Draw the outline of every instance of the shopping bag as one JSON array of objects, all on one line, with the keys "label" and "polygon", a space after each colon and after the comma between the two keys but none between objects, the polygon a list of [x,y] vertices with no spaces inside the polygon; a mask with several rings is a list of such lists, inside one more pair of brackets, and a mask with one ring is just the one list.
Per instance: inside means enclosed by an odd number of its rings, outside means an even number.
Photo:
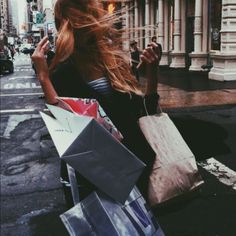
[{"label": "shopping bag", "polygon": [[61,218],[70,235],[77,236],[152,236],[164,236],[164,234],[156,219],[150,210],[145,206],[147,205],[144,199],[136,187],[132,191],[127,200],[123,205],[113,201],[111,198],[98,192],[93,192],[86,198],[66,212],[60,215]]},{"label": "shopping bag", "polygon": [[115,126],[106,114],[96,99],[82,98],[62,97],[57,97],[57,99],[59,103],[58,105],[62,108],[72,112],[76,114],[92,117],[96,119],[96,121],[109,131],[116,139],[120,140],[124,139],[122,135]]},{"label": "shopping bag", "polygon": [[158,204],[195,189],[203,183],[203,181],[198,171],[194,155],[189,148],[174,124],[166,113],[159,113],[161,114],[141,117],[139,120],[139,125],[146,139],[155,152],[156,154],[156,158],[150,178],[149,185],[149,192],[148,192],[150,204],[153,206]]},{"label": "shopping bag", "polygon": [[88,116],[83,116],[71,113],[59,107],[47,105],[53,117],[41,112],[41,115],[48,129],[60,157],[82,175],[97,187],[115,200],[124,203],[131,191],[145,166],[145,164],[141,161],[130,151],[116,139],[102,126],[93,118]]}]

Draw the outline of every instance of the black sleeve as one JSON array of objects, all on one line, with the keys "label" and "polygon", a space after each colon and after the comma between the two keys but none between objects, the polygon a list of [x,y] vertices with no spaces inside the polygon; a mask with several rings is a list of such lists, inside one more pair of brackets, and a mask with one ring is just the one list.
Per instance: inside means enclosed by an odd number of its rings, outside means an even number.
[{"label": "black sleeve", "polygon": [[82,78],[81,74],[78,71],[74,66],[70,63],[65,62],[58,66],[58,68],[54,71],[53,72],[50,77],[52,83],[58,95],[64,97],[74,97],[87,98],[92,97],[94,96],[94,92],[87,84]]},{"label": "black sleeve", "polygon": [[71,96],[71,94],[70,73],[71,69],[66,67],[68,66],[64,65],[60,65],[51,73],[50,78],[50,79],[52,83],[54,88],[59,96]]},{"label": "black sleeve", "polygon": [[89,94],[88,86],[84,83],[81,77],[81,76],[76,69],[71,63],[65,62],[66,63],[61,63],[51,74],[50,78],[55,90],[59,96],[66,97],[83,97]]}]

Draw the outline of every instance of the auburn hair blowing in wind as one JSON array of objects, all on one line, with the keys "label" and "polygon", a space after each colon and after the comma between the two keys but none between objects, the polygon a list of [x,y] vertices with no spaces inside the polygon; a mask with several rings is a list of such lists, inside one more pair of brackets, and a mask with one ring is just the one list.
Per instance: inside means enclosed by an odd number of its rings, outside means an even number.
[{"label": "auburn hair blowing in wind", "polygon": [[83,76],[89,76],[89,72],[93,70],[101,71],[102,70],[109,79],[113,88],[116,90],[123,92],[133,92],[139,94],[141,93],[136,80],[130,71],[129,61],[124,58],[124,53],[121,48],[122,44],[122,30],[116,29],[113,24],[120,22],[120,14],[116,13],[110,14],[104,10],[101,3],[97,0],[57,0],[55,7],[55,19],[56,27],[58,31],[58,35],[56,43],[56,53],[54,58],[50,67],[51,71],[59,63],[64,61],[70,58],[75,66]]}]

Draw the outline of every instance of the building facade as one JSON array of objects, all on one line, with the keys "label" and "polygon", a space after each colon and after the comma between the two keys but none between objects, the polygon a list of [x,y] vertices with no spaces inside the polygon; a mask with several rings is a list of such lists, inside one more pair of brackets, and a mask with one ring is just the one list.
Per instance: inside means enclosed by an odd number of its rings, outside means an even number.
[{"label": "building facade", "polygon": [[0,57],[3,52],[4,43],[5,44],[7,43],[6,34],[8,31],[8,2],[5,0],[0,0]]},{"label": "building facade", "polygon": [[27,4],[27,8],[28,28],[28,42],[36,44],[43,38],[45,34],[51,35],[54,37],[55,32],[54,15],[53,10],[54,12],[54,7],[56,0],[26,0]]},{"label": "building facade", "polygon": [[2,27],[0,27],[4,33],[8,33],[9,31],[9,15],[8,0],[0,0],[0,20],[1,24],[0,26]]},{"label": "building facade", "polygon": [[225,81],[236,80],[236,0],[127,0],[119,1],[102,1],[113,4],[121,4],[121,8],[124,13],[125,18],[123,26],[129,29],[135,29],[129,31],[129,40],[125,42],[124,49],[129,51],[129,41],[134,40],[138,42],[140,49],[144,49],[151,40],[151,36],[157,36],[157,40],[162,46],[163,50],[163,54],[160,65],[172,68],[187,68],[191,71],[201,71],[207,68],[211,69],[209,73],[209,78],[214,80]]}]

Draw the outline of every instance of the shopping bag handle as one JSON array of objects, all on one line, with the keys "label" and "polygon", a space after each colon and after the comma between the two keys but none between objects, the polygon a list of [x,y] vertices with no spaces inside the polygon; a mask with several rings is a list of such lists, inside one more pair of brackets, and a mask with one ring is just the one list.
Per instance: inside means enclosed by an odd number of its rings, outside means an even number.
[{"label": "shopping bag handle", "polygon": [[[147,117],[148,116],[150,115],[147,110],[146,104],[146,100],[144,96],[143,101],[144,109],[146,113]],[[160,112],[157,114],[159,114],[163,113],[162,109],[158,101],[158,107]]]},{"label": "shopping bag handle", "polygon": [[74,205],[75,205],[80,202],[80,198],[79,194],[78,185],[75,172],[74,168],[67,164],[67,168],[69,180],[71,187],[71,192]]}]

